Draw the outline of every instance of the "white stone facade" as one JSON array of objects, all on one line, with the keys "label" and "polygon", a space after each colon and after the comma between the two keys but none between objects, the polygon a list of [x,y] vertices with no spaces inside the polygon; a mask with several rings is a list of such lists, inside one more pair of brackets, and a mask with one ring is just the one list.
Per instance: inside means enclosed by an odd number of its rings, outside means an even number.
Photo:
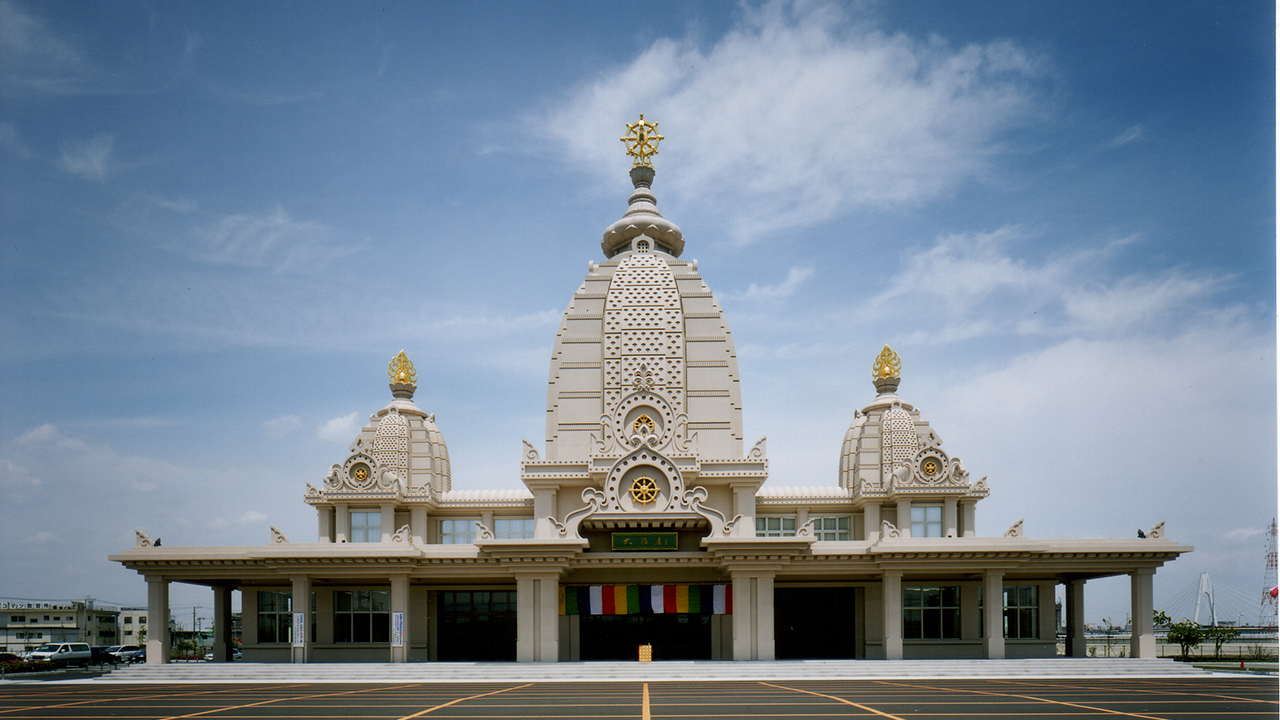
[{"label": "white stone facade", "polygon": [[[984,479],[973,480],[914,405],[899,397],[895,358],[882,356],[871,402],[853,415],[830,487],[762,487],[769,475],[765,440],[744,444],[737,358],[729,325],[695,263],[682,259],[684,235],[657,212],[652,168],[638,166],[627,212],[602,237],[603,259],[592,262],[553,339],[543,447],[525,441],[519,491],[452,491],[447,446],[434,417],[414,404],[413,368],[402,355],[391,365],[392,403],[374,413],[343,459],[303,499],[318,511],[316,542],[293,542],[277,532],[268,546],[233,548],[155,547],[140,533],[136,548],[111,558],[139,571],[149,582],[150,627],[164,629],[169,583],[187,582],[215,588],[215,612],[229,617],[231,591],[243,592],[245,659],[291,662],[513,659],[547,661],[635,657],[637,640],[653,645],[654,657],[759,660],[783,657],[1038,657],[1056,654],[1055,587],[1065,584],[1068,654],[1084,654],[1083,591],[1087,579],[1119,575],[1132,577],[1135,657],[1154,654],[1150,592],[1155,569],[1192,548],[1174,544],[1157,527],[1143,540],[1032,540],[1017,525],[1001,538],[976,538],[976,506],[988,493]],[[167,637],[148,637],[148,657],[163,658]],[[221,636],[216,652],[224,656],[231,640]]]}]

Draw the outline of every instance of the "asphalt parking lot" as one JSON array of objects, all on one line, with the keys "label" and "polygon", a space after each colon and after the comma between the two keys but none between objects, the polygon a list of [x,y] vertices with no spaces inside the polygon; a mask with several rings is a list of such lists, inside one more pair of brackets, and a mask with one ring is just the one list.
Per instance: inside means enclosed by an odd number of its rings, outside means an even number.
[{"label": "asphalt parking lot", "polygon": [[0,685],[0,719],[125,718],[140,720],[191,718],[358,718],[406,720],[419,717],[484,719],[513,718],[704,718],[793,719],[847,717],[958,719],[965,718],[1140,718],[1170,720],[1278,717],[1277,682],[1273,677],[1209,676],[1202,678],[1097,680],[851,680],[772,682],[619,682],[351,685],[294,683],[269,685],[139,685],[80,683],[41,683]]}]

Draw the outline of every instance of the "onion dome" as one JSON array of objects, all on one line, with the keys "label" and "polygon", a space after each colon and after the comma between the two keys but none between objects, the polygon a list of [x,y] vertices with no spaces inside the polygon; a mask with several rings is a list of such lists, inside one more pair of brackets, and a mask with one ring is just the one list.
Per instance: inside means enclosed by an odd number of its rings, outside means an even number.
[{"label": "onion dome", "polygon": [[652,240],[656,250],[678,257],[683,250],[684,242],[681,230],[658,212],[656,206],[657,201],[650,188],[655,173],[649,158],[657,152],[657,143],[664,137],[656,133],[657,123],[648,123],[641,114],[639,121],[628,124],[628,135],[620,139],[629,147],[627,153],[635,159],[630,175],[635,190],[630,196],[628,209],[622,218],[611,225],[604,233],[601,245],[606,258],[631,249],[633,240],[643,235]]},{"label": "onion dome", "polygon": [[434,415],[424,412],[413,401],[416,385],[416,370],[402,350],[389,364],[388,372],[393,399],[391,403],[371,416],[369,422],[351,445],[350,454],[343,464],[333,466],[325,483],[326,492],[346,492],[406,494],[447,492],[451,486],[451,473],[447,448],[443,436],[436,425]]}]

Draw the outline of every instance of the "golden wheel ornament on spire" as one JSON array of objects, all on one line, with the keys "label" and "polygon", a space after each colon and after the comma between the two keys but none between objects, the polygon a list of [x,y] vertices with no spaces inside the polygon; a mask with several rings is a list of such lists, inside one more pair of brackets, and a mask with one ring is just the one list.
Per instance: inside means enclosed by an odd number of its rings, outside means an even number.
[{"label": "golden wheel ornament on spire", "polygon": [[886,344],[883,349],[873,364],[873,379],[890,378],[897,378],[901,377],[901,363],[900,356]]},{"label": "golden wheel ornament on spire", "polygon": [[634,158],[633,167],[652,167],[651,156],[658,153],[657,145],[664,137],[656,133],[658,122],[647,122],[641,113],[637,122],[627,124],[627,134],[619,139],[627,145],[627,155]]}]

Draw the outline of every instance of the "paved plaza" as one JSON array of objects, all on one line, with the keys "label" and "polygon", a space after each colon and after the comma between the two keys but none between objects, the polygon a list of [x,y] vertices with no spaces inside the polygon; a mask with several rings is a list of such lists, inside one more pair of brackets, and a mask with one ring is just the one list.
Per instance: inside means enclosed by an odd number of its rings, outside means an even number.
[{"label": "paved plaza", "polygon": [[281,683],[263,684],[140,684],[85,681],[0,684],[0,719],[13,720],[64,718],[127,718],[138,720],[293,718],[360,718],[402,720],[421,717],[483,719],[551,718],[760,718],[926,718],[934,720],[969,718],[1138,718],[1168,720],[1277,717],[1277,683],[1274,677],[1208,675],[1197,677],[1100,679],[954,679],[630,682],[541,682],[342,684]]}]

